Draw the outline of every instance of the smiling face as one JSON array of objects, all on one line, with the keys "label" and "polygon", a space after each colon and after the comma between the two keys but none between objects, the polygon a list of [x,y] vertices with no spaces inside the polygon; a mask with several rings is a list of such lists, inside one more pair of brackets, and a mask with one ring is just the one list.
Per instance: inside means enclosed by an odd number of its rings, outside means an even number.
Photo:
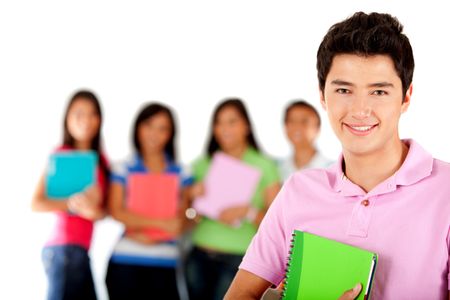
[{"label": "smiling face", "polygon": [[172,134],[172,128],[170,119],[167,113],[161,112],[141,122],[138,127],[138,138],[142,153],[157,153],[163,151],[170,139]]},{"label": "smiling face", "polygon": [[301,146],[312,145],[317,137],[319,132],[319,120],[317,116],[314,111],[307,107],[303,106],[294,106],[290,108],[286,116],[285,126],[285,130],[288,138],[291,143],[295,146]]},{"label": "smiling face", "polygon": [[214,135],[221,149],[226,152],[238,148],[244,147],[247,143],[247,138],[249,131],[248,125],[243,117],[236,108],[230,106],[225,107],[218,113],[216,122],[214,125]]},{"label": "smiling face", "polygon": [[362,56],[351,54],[341,54],[334,57],[330,70],[326,78],[324,89],[321,93],[321,104],[327,112],[331,125],[343,148],[344,154],[367,155],[365,154],[383,153],[383,149],[401,143],[398,132],[398,125],[400,116],[409,107],[412,85],[403,98],[402,83],[395,70],[392,59],[386,55]]},{"label": "smiling face", "polygon": [[89,99],[81,98],[77,98],[70,107],[67,116],[67,128],[69,133],[78,144],[91,144],[95,136],[97,135],[100,128],[100,116],[93,103]]}]

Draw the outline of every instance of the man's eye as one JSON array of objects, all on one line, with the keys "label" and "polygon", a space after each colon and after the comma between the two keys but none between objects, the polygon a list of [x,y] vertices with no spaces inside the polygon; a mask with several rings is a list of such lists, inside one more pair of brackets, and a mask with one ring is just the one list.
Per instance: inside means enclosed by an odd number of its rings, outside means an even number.
[{"label": "man's eye", "polygon": [[387,95],[387,92],[382,90],[377,90],[372,93],[377,96]]},{"label": "man's eye", "polygon": [[340,88],[336,90],[337,93],[342,94],[348,94],[350,91],[348,89],[342,88]]}]

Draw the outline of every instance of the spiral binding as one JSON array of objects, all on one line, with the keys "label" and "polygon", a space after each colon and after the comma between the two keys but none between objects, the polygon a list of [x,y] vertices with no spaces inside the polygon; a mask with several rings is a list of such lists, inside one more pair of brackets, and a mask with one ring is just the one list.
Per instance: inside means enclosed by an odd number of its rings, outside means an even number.
[{"label": "spiral binding", "polygon": [[290,242],[290,249],[288,253],[289,255],[287,258],[287,260],[285,272],[285,277],[282,284],[283,285],[281,295],[281,299],[284,300],[288,300],[284,297],[286,297],[286,292],[289,280],[291,263],[293,250],[294,244],[296,237],[296,235],[295,230],[292,234],[292,238]]}]

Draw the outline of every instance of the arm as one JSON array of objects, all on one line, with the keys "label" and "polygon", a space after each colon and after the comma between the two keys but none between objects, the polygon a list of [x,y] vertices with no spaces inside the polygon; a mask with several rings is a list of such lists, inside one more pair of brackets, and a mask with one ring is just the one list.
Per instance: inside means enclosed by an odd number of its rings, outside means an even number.
[{"label": "arm", "polygon": [[224,300],[246,300],[255,299],[259,300],[264,293],[271,285],[271,283],[256,275],[247,271],[240,269],[237,273],[228,291],[225,296]]},{"label": "arm", "polygon": [[102,194],[99,187],[96,185],[94,185],[85,190],[83,193],[79,193],[74,195],[69,198],[68,204],[69,210],[85,218],[93,221],[101,219],[106,215],[106,213],[102,205]]},{"label": "arm", "polygon": [[58,199],[57,201],[49,199],[45,194],[45,175],[42,175],[39,181],[32,200],[31,207],[33,211],[40,212],[71,211],[86,219],[94,221],[104,217],[105,213],[100,204],[101,195],[98,186],[89,187],[85,192],[75,194],[65,199]]},{"label": "arm", "polygon": [[138,214],[133,213],[128,210],[124,205],[125,201],[124,196],[125,193],[123,185],[115,182],[113,182],[110,187],[109,197],[108,202],[108,208],[112,217],[117,220],[121,222],[129,229],[144,229],[150,227],[156,227],[165,230],[169,232],[178,233],[180,225],[179,218],[171,219],[151,219]]},{"label": "arm", "polygon": [[[193,201],[197,198],[205,194],[205,189],[202,181],[199,182],[195,183],[192,185],[185,188],[183,193],[182,194],[182,212],[185,213],[188,208],[192,208]],[[194,211],[196,215],[187,219],[187,215],[185,219],[186,221],[185,226],[188,228],[195,226],[196,223],[200,222],[200,221],[202,217],[198,214]]]},{"label": "arm", "polygon": [[181,194],[181,201],[179,211],[180,218],[183,220],[182,229],[184,231],[191,229],[200,219],[200,216],[196,215],[195,210],[191,209],[191,213],[195,214],[195,215],[189,215],[187,214],[187,210],[191,208],[193,199],[192,196],[192,186],[187,186],[182,189]]},{"label": "arm", "polygon": [[[264,293],[271,285],[271,283],[258,276],[251,273],[247,271],[240,269],[237,273],[224,299],[227,300],[232,300],[236,299],[243,300],[251,300],[255,299],[260,300]],[[355,299],[360,294],[362,287],[360,283],[358,283],[352,289],[345,291],[342,295],[338,300],[351,300]]]},{"label": "arm", "polygon": [[32,211],[39,212],[65,211],[69,211],[68,204],[68,199],[64,199],[56,201],[51,200],[45,196],[45,177],[46,176],[42,175],[38,183],[32,199],[31,206]]},{"label": "arm", "polygon": [[[286,220],[283,212],[285,208],[289,208],[289,202],[286,193],[286,188],[276,195],[277,200],[273,201],[269,197],[265,198],[265,205],[270,207],[260,225],[257,232],[249,246],[239,268],[240,268],[230,288],[226,299],[260,299],[263,294],[272,283],[278,283],[283,280],[289,248],[289,244],[286,236],[291,232],[290,228],[285,227]],[[268,196],[276,191],[278,185],[275,180],[273,184],[268,186],[266,195]]]},{"label": "arm", "polygon": [[277,195],[281,188],[281,183],[277,182],[267,187],[264,192],[264,208],[258,212],[258,213],[255,218],[254,223],[258,227],[270,206]]}]

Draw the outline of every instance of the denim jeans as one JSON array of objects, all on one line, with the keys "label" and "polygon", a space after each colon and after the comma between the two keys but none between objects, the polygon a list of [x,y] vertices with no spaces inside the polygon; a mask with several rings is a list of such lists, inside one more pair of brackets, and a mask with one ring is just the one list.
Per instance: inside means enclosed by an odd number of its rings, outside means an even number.
[{"label": "denim jeans", "polygon": [[70,300],[72,299],[95,300],[96,296],[92,274],[87,250],[80,246],[74,245],[61,245],[59,246],[46,246],[42,251],[42,258],[45,270],[48,280],[48,289],[47,300]]},{"label": "denim jeans", "polygon": [[222,300],[234,277],[242,260],[243,256],[239,255],[229,254],[207,251],[197,247],[194,247],[187,259],[186,271],[189,293],[189,298],[192,300]]}]

